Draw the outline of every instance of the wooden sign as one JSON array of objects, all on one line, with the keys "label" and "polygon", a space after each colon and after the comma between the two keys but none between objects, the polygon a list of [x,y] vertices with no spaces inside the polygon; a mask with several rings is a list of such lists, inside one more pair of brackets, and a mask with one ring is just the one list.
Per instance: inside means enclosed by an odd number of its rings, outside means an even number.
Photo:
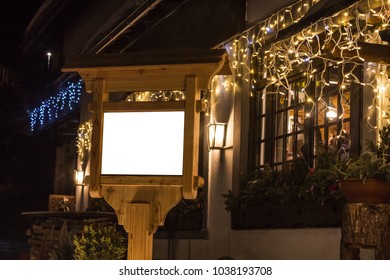
[{"label": "wooden sign", "polygon": [[[226,52],[222,50],[209,50],[194,53],[158,54],[140,55],[120,54],[79,56],[68,60],[63,70],[67,72],[78,72],[85,81],[87,91],[93,94],[92,114],[93,124],[90,170],[90,194],[94,197],[103,197],[115,210],[118,217],[118,223],[124,225],[125,230],[129,233],[128,259],[149,259],[152,255],[152,237],[158,226],[163,224],[167,213],[182,199],[196,199],[197,189],[203,185],[204,181],[198,174],[198,162],[201,103],[200,94],[201,89],[209,89],[213,76],[217,74],[230,74]],[[185,94],[185,101],[119,102],[110,102],[110,94],[117,92],[149,91],[150,90],[182,90]]]}]

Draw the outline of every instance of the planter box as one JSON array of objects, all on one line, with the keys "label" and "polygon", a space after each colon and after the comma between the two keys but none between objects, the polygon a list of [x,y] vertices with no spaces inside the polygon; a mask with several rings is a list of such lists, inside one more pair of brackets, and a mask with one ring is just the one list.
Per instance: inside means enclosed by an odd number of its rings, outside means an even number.
[{"label": "planter box", "polygon": [[233,210],[231,214],[232,229],[254,229],[277,228],[293,228],[316,227],[337,227],[341,226],[343,209],[345,203],[344,199],[335,201],[329,202],[322,206],[318,203],[308,202],[280,205],[266,205],[237,209]]}]

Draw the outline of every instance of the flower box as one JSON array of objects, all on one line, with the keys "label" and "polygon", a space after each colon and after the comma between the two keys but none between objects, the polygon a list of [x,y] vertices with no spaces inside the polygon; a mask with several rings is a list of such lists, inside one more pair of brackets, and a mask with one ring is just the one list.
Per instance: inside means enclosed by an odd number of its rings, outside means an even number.
[{"label": "flower box", "polygon": [[232,229],[240,230],[241,229],[254,229],[277,228],[293,228],[316,227],[337,227],[341,226],[343,209],[345,202],[342,198],[341,200],[330,201],[322,205],[315,202],[302,202],[289,204],[273,205],[265,205],[234,209],[233,208],[231,218],[232,224]]}]

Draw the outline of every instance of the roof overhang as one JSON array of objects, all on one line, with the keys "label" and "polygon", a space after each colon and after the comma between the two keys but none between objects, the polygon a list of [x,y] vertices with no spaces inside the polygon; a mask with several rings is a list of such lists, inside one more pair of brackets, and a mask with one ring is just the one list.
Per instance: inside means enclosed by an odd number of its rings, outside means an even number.
[{"label": "roof overhang", "polygon": [[197,76],[198,89],[209,89],[211,80],[216,75],[228,75],[232,74],[229,64],[228,57],[225,49],[212,49],[214,50],[178,51],[145,53],[82,55],[68,58],[63,69],[64,72],[78,72],[85,82],[87,91],[91,90],[93,81],[97,79],[104,79],[107,92],[133,91],[144,90],[177,90],[185,88],[185,77],[190,76]]}]

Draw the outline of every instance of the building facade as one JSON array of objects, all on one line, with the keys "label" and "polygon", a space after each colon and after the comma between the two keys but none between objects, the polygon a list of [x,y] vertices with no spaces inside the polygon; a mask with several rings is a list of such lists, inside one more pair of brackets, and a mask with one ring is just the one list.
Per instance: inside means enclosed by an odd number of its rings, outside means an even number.
[{"label": "building facade", "polygon": [[[389,61],[386,33],[389,19],[390,5],[381,1],[336,1],[314,0],[258,2],[250,1],[104,1],[78,9],[66,28],[62,49],[65,61],[72,56],[82,54],[113,54],[158,51],[163,55],[166,51],[179,50],[225,49],[228,54],[231,74],[215,76],[209,88],[201,93],[208,108],[202,117],[201,126],[199,173],[206,179],[202,192],[203,225],[198,231],[154,235],[153,259],[339,259],[341,234],[339,224],[314,226],[286,226],[236,227],[238,217],[231,208],[227,212],[227,198],[240,192],[243,180],[262,170],[282,170],[303,159],[309,171],[318,168],[324,152],[342,160],[366,151],[366,141],[376,141],[379,129],[388,124],[389,89],[387,66]],[[89,107],[90,95],[83,93],[80,100],[80,122],[78,138],[78,160],[75,169],[89,174],[88,157],[84,157],[91,147],[88,141],[91,132]],[[208,149],[206,136],[209,122],[226,123],[226,138],[223,149]],[[88,180],[85,186],[79,186],[76,190],[79,211],[85,210],[88,204]],[[75,77],[67,73],[60,76],[65,80]],[[124,92],[118,98],[125,98],[130,92]],[[76,5],[67,5],[68,10],[76,9]],[[372,252],[366,252],[367,258],[372,258]]]},{"label": "building facade", "polygon": [[[227,146],[234,147],[223,151],[215,150],[209,151],[208,166],[208,205],[207,220],[208,240],[175,240],[177,258],[200,258],[213,259],[227,256],[238,259],[339,259],[341,231],[338,226],[288,228],[264,227],[257,229],[251,227],[234,229],[236,216],[226,212],[222,206],[227,200],[220,195],[239,192],[240,177],[260,169],[269,168],[283,170],[287,164],[303,158],[310,169],[318,168],[323,150],[341,160],[357,155],[368,149],[367,142],[376,141],[378,129],[388,124],[388,82],[385,58],[380,58],[370,55],[370,50],[387,46],[386,38],[382,35],[387,26],[386,5],[370,2],[299,1],[294,3],[282,3],[269,14],[261,14],[263,6],[250,0],[247,4],[247,21],[254,23],[240,34],[233,36],[221,44],[229,53],[233,76],[215,77],[210,97],[210,119],[227,123]],[[167,242],[159,239],[156,243],[156,254],[166,251]],[[368,250],[363,258],[372,258],[373,250]],[[224,161],[219,159],[224,153]]]}]

